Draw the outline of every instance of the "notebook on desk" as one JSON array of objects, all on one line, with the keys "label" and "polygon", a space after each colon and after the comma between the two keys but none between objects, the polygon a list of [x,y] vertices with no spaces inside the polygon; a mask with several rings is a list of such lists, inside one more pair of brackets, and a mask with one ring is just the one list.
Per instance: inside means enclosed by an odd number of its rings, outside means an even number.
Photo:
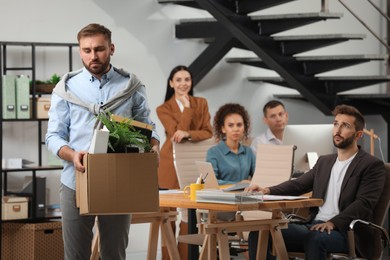
[{"label": "notebook on desk", "polygon": [[219,189],[219,185],[211,163],[210,162],[202,161],[195,161],[196,165],[198,169],[199,175],[202,175],[205,181],[204,185],[205,185],[204,189]]},{"label": "notebook on desk", "polygon": [[231,186],[224,189],[222,190],[227,191],[242,191],[250,185],[249,181],[248,183],[244,183],[240,182],[241,183],[237,183]]}]

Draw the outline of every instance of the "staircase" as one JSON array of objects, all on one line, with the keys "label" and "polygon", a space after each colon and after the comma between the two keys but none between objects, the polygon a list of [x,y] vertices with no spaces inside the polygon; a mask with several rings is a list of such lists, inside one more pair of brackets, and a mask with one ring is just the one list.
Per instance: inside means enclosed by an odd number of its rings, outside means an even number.
[{"label": "staircase", "polygon": [[295,56],[304,52],[348,41],[363,40],[367,35],[349,33],[337,34],[276,36],[275,34],[320,21],[326,21],[332,19],[340,19],[344,14],[325,11],[314,13],[305,13],[274,15],[250,15],[252,13],[295,0],[157,0],[162,4],[174,4],[206,10],[214,18],[181,20],[175,27],[176,38],[181,39],[201,38],[209,45],[189,66],[193,74],[193,82],[195,86],[233,47],[248,50],[254,53],[255,57],[239,58],[227,58],[226,61],[230,63],[238,63],[248,66],[258,67],[276,72],[279,77],[249,77],[248,81],[259,82],[266,82],[297,90],[300,95],[283,95],[278,98],[293,98],[307,100],[326,115],[330,115],[335,105],[342,103],[353,105],[366,115],[382,115],[388,124],[390,120],[390,94],[369,94],[350,95],[341,93],[343,92],[390,81],[390,76],[319,76],[318,74],[372,61],[385,61],[387,57],[366,54],[352,55],[312,56]]}]

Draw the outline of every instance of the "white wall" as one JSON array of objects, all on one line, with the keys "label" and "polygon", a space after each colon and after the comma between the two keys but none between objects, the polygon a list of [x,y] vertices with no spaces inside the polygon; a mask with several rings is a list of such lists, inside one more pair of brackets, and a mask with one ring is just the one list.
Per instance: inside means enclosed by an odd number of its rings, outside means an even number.
[{"label": "white wall", "polygon": [[[146,86],[152,112],[152,119],[157,123],[159,135],[164,139],[163,129],[155,113],[155,108],[163,102],[167,75],[173,67],[179,64],[189,65],[201,52],[207,46],[199,40],[178,40],[174,38],[174,24],[183,18],[206,17],[207,13],[194,9],[171,5],[159,5],[156,0],[133,0],[129,1],[113,0],[69,0],[65,1],[41,0],[30,1],[16,0],[0,0],[0,41],[76,42],[76,34],[85,25],[92,22],[102,23],[112,30],[116,51],[112,59],[114,65],[133,72],[139,76]],[[207,97],[212,117],[219,106],[227,102],[238,102],[246,106],[252,117],[253,129],[252,134],[256,135],[265,130],[265,126],[261,123],[261,109],[264,103],[272,98],[274,94],[287,94],[296,92],[269,84],[247,82],[246,76],[274,75],[274,73],[262,69],[252,68],[234,64],[228,64],[222,60],[206,76],[195,89],[195,95]],[[3,148],[4,157],[22,157],[36,161],[36,143],[37,128],[36,124],[27,122],[23,123],[4,123]],[[330,11],[345,13],[341,21],[322,22],[280,34],[301,33],[319,34],[325,32],[350,33],[369,33],[355,21],[336,0],[330,0]],[[366,40],[344,43],[310,52],[305,54],[382,54],[386,52],[371,35]],[[330,123],[332,118],[324,115],[311,105],[302,101],[284,100],[290,115],[290,124],[315,123]],[[54,73],[61,74],[67,72],[66,55],[58,51],[48,50],[37,55],[43,64],[36,76],[43,79],[49,78]],[[300,0],[275,8],[260,12],[258,14],[291,12],[293,9],[301,12],[317,12],[320,7],[320,1]],[[350,1],[361,15],[368,15],[368,23],[378,33],[384,37],[386,31],[385,20],[367,10],[373,9],[363,0]],[[373,74],[386,73],[385,62],[373,62],[368,64],[353,67],[326,74],[330,75]],[[145,259],[145,244],[135,244],[135,237],[146,233],[147,226],[131,227],[131,245],[129,249],[129,259]],[[382,140],[384,154],[387,159],[387,126],[380,116],[367,116],[367,128],[374,128]],[[58,203],[58,183],[59,173],[44,173],[48,178],[48,185],[50,189],[50,203]],[[385,89],[384,85],[361,89],[360,93],[383,93]],[[252,54],[243,51],[231,50],[227,56],[243,56]],[[15,55],[15,61],[27,62],[29,58],[27,54]],[[21,175],[10,176],[10,180],[16,187]],[[75,68],[81,65],[76,52],[75,57]],[[385,1],[375,0],[385,10]]]}]

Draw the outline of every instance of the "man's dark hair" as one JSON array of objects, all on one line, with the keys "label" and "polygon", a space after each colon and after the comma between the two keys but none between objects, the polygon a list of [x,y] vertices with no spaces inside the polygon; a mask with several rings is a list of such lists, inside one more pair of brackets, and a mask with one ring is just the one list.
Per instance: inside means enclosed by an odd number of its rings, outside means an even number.
[{"label": "man's dark hair", "polygon": [[270,109],[274,108],[278,106],[282,106],[285,111],[285,107],[283,103],[277,100],[270,100],[272,101],[268,101],[264,106],[263,109],[263,113],[266,118],[267,110]]},{"label": "man's dark hair", "polygon": [[102,25],[94,23],[91,23],[80,30],[77,36],[78,43],[79,41],[80,43],[80,39],[84,37],[94,36],[95,35],[100,34],[104,35],[107,40],[108,40],[109,44],[111,44],[111,32],[109,29]]},{"label": "man's dark hair", "polygon": [[343,114],[351,116],[355,118],[355,122],[354,122],[356,130],[359,131],[363,130],[365,125],[365,120],[363,116],[358,109],[355,108],[355,107],[343,104],[336,106],[332,113],[335,116],[339,114]]}]

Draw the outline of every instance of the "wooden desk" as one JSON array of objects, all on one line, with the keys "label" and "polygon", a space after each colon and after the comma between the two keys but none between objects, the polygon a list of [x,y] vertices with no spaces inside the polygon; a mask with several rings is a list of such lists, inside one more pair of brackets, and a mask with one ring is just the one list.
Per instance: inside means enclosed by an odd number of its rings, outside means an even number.
[{"label": "wooden desk", "polygon": [[[223,260],[230,259],[228,240],[228,232],[251,231],[262,231],[259,241],[258,254],[258,259],[266,259],[266,255],[268,243],[269,234],[271,234],[278,259],[287,260],[288,258],[287,252],[280,229],[287,228],[288,221],[283,217],[282,210],[288,209],[313,207],[322,205],[323,201],[319,199],[287,200],[279,201],[271,201],[248,204],[237,204],[233,205],[229,204],[207,203],[198,203],[187,198],[182,194],[160,194],[160,208],[168,208],[172,207],[192,209],[204,209],[209,211],[208,222],[204,224],[205,239],[199,259],[216,259],[216,250],[218,241],[219,258]],[[221,222],[217,220],[217,212],[224,211],[250,211],[253,210],[272,211],[272,219],[254,220],[248,220],[229,222]]]},{"label": "wooden desk", "polygon": [[[157,249],[159,234],[160,227],[162,231],[161,234],[164,238],[168,252],[172,260],[173,259],[181,259],[177,248],[176,239],[172,229],[171,222],[176,220],[177,212],[170,211],[169,208],[161,208],[160,212],[146,213],[136,213],[132,214],[131,224],[150,223],[149,238],[147,257],[146,260],[156,260],[157,256]],[[92,245],[92,252],[90,260],[99,260],[99,234],[97,229]]]}]

